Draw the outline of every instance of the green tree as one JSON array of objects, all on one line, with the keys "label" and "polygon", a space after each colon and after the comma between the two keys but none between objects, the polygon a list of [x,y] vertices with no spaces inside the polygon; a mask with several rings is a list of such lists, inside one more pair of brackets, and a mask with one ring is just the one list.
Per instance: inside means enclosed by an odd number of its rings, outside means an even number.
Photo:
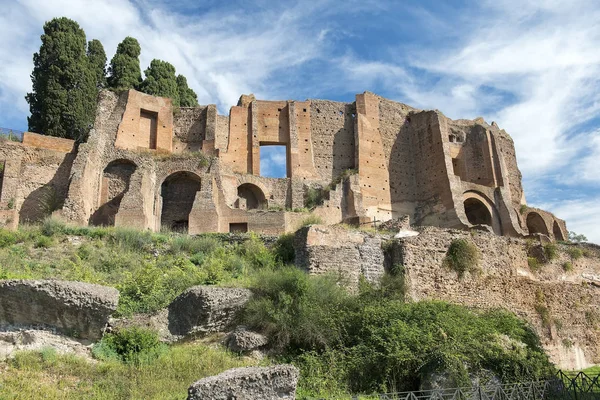
[{"label": "green tree", "polygon": [[111,61],[109,68],[109,74],[108,83],[111,88],[119,90],[137,89],[142,82],[141,71],[139,61],[139,57],[141,53],[141,48],[137,40],[131,37],[126,37],[118,46],[115,54]]},{"label": "green tree", "polygon": [[151,61],[150,66],[144,72],[146,77],[140,86],[140,90],[145,93],[156,96],[167,97],[172,98],[173,106],[177,107],[180,103],[179,93],[176,75],[174,66],[167,62],[155,59]]},{"label": "green tree", "polygon": [[32,92],[26,95],[26,99],[30,106],[31,115],[28,119],[29,130],[49,135],[74,139],[80,141],[84,141],[94,120],[98,92],[96,86],[95,76],[86,55],[86,38],[85,33],[75,21],[63,17],[53,19],[44,24],[44,33],[41,37],[42,44],[39,51],[33,55],[34,67],[31,75],[32,81]]},{"label": "green tree", "polygon": [[94,39],[88,42],[87,55],[90,65],[93,70],[96,77],[96,88],[102,88],[106,87],[107,83],[106,73],[107,73],[106,67],[107,59],[105,51],[103,45],[98,39]]},{"label": "green tree", "polygon": [[179,95],[180,101],[180,107],[193,107],[198,106],[197,94],[190,88],[189,88],[186,77],[180,74],[176,78]]},{"label": "green tree", "polygon": [[581,234],[577,234],[577,233],[573,231],[569,231],[568,236],[569,241],[577,243],[586,242],[588,241],[587,237],[585,235]]}]

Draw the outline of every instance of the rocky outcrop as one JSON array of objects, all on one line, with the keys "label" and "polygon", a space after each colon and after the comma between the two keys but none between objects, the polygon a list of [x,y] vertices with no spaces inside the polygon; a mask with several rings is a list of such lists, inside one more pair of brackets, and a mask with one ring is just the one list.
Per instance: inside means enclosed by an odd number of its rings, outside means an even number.
[{"label": "rocky outcrop", "polygon": [[0,360],[12,357],[16,351],[40,351],[49,348],[51,348],[58,353],[63,354],[67,353],[85,357],[90,357],[89,347],[75,339],[53,333],[45,330],[25,329],[21,330],[10,330],[0,331]]},{"label": "rocky outcrop", "polygon": [[53,328],[66,335],[85,339],[97,339],[101,337],[103,329],[110,315],[116,311],[119,297],[119,292],[114,288],[79,282],[40,280],[5,280],[0,282],[0,327],[14,326],[23,327],[41,326]]},{"label": "rocky outcrop", "polygon": [[223,331],[231,324],[236,314],[251,297],[251,291],[240,288],[226,288],[207,286],[195,286],[187,290],[177,297],[168,307],[168,328],[170,333],[174,335],[183,336]]},{"label": "rocky outcrop", "polygon": [[252,400],[256,399],[267,400],[295,399],[295,395],[299,372],[297,368],[291,365],[278,365],[271,367],[252,367],[231,369],[220,374],[202,379],[192,384],[188,390],[188,400],[227,400],[231,399],[242,400]]},{"label": "rocky outcrop", "polygon": [[248,330],[245,326],[240,326],[230,333],[226,339],[226,345],[231,351],[238,352],[249,352],[265,346],[268,344],[268,338],[262,334]]}]

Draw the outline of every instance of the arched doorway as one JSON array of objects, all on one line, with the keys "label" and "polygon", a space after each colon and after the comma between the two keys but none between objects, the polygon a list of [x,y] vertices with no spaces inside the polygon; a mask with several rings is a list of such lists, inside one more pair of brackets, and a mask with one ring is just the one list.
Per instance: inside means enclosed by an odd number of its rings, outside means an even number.
[{"label": "arched doorway", "polygon": [[162,207],[161,216],[161,225],[175,231],[187,232],[189,225],[189,215],[192,209],[196,194],[201,189],[201,180],[196,174],[185,171],[170,174],[164,181],[161,186]]},{"label": "arched doorway", "polygon": [[534,212],[530,212],[527,216],[526,221],[527,227],[530,235],[537,234],[541,234],[548,235],[549,233],[545,223],[542,217],[538,213]]},{"label": "arched doorway", "polygon": [[119,159],[109,163],[103,172],[100,188],[100,198],[99,202],[100,206],[90,218],[91,225],[108,226],[113,226],[115,222],[115,217],[119,210],[122,199],[129,189],[130,180],[137,167],[132,161],[124,159]]},{"label": "arched doorway", "polygon": [[240,185],[237,190],[238,194],[238,198],[236,202],[236,207],[242,209],[252,210],[253,209],[263,209],[267,207],[267,202],[264,194],[262,190],[257,186],[253,184],[245,183]]},{"label": "arched doorway", "polygon": [[487,206],[483,202],[478,199],[470,197],[472,198],[467,198],[464,202],[465,213],[469,222],[473,225],[488,225],[491,227],[493,224],[492,216]]},{"label": "arched doorway", "polygon": [[555,240],[560,241],[564,241],[565,239],[565,238],[559,225],[557,221],[554,221],[553,226],[553,232]]}]

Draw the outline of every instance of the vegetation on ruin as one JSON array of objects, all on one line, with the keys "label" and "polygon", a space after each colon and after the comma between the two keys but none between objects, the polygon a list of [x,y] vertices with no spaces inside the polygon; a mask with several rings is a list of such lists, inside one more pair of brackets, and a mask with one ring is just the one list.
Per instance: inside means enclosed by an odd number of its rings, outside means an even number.
[{"label": "vegetation on ruin", "polygon": [[[154,233],[121,228],[73,227],[50,218],[39,226],[23,226],[17,231],[0,230],[0,278],[57,278],[99,283],[116,287],[122,292],[118,313],[123,315],[160,309],[188,287],[199,283],[249,287],[254,294],[238,321],[268,335],[275,350],[262,364],[290,362],[302,369],[298,398],[323,397],[349,398],[349,393],[367,393],[416,389],[430,372],[445,372],[459,384],[469,384],[469,374],[487,370],[507,382],[542,378],[553,371],[533,330],[511,313],[503,311],[482,311],[435,301],[405,302],[404,267],[399,264],[392,267],[377,285],[361,280],[358,293],[350,294],[340,286],[341,276],[311,276],[291,265],[294,259],[293,234],[283,235],[268,247],[256,235],[232,236],[223,233],[192,236],[170,233]],[[189,385],[202,377],[215,374],[229,368],[259,362],[232,354],[218,346],[197,342],[168,346],[158,343],[156,333],[131,327],[106,336],[94,348],[95,364],[75,356],[60,356],[49,350],[19,353],[15,359],[1,364],[0,385],[7,398],[32,395],[42,390],[49,399],[80,398],[183,398]]]},{"label": "vegetation on ruin", "polygon": [[132,37],[126,37],[123,41],[119,43],[115,54],[111,60],[108,72],[109,72],[108,83],[111,88],[117,90],[125,90],[138,88],[142,81],[141,70],[139,61],[139,57],[141,53],[141,47],[136,39]]},{"label": "vegetation on ruin", "polygon": [[551,242],[544,244],[543,247],[544,253],[548,261],[550,261],[555,260],[558,256],[558,247],[555,243]]},{"label": "vegetation on ruin", "polygon": [[333,190],[335,190],[337,185],[338,185],[351,176],[359,172],[355,169],[346,169],[339,175],[332,180],[327,186],[323,187],[309,187],[305,194],[304,204],[306,209],[312,210],[318,206],[323,205],[324,201],[329,198],[329,193]]},{"label": "vegetation on ruin", "polygon": [[[33,55],[34,68],[32,74],[32,92],[27,94],[26,99],[29,104],[31,115],[28,119],[29,130],[50,135],[84,141],[94,121],[98,91],[96,84],[97,80],[93,63],[87,55],[88,50],[85,33],[75,21],[63,17],[53,19],[44,24],[44,33],[41,37],[42,44],[38,52]],[[95,55],[97,47],[94,43],[89,50]]]},{"label": "vegetation on ruin", "polygon": [[465,272],[476,273],[480,270],[478,264],[481,256],[478,248],[470,241],[466,239],[454,239],[450,245],[443,263],[444,266],[458,273],[459,277],[463,276]]}]

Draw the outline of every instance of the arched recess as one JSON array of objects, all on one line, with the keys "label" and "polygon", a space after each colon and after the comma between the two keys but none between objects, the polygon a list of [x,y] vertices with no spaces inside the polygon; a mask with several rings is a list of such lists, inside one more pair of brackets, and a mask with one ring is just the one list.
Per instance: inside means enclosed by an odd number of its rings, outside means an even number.
[{"label": "arched recess", "polygon": [[497,211],[494,205],[487,197],[482,194],[477,192],[470,191],[463,194],[463,203],[465,214],[469,223],[472,225],[489,225],[495,234],[502,235],[502,228],[500,219]]},{"label": "arched recess", "polygon": [[548,229],[544,220],[538,213],[534,212],[530,212],[527,216],[526,221],[527,227],[530,235],[536,234],[540,234],[549,235]]},{"label": "arched recess", "polygon": [[119,210],[122,199],[129,189],[131,177],[137,168],[136,164],[130,160],[124,159],[119,159],[111,162],[107,165],[103,172],[101,180],[99,200],[100,207],[94,212],[90,218],[91,225],[113,226],[115,222],[115,217]]},{"label": "arched recess", "polygon": [[553,232],[555,240],[562,241],[566,240],[565,239],[564,235],[557,221],[554,221],[553,226]]},{"label": "arched recess", "polygon": [[161,225],[175,231],[187,232],[189,225],[189,215],[192,209],[196,194],[201,189],[201,181],[199,176],[191,172],[185,171],[181,171],[169,175],[163,182],[161,186],[162,207],[161,214]]},{"label": "arched recess", "polygon": [[236,202],[236,207],[238,208],[250,210],[253,209],[263,209],[267,208],[267,201],[265,196],[262,190],[257,186],[253,184],[249,183],[244,183],[237,188],[238,198]]}]

